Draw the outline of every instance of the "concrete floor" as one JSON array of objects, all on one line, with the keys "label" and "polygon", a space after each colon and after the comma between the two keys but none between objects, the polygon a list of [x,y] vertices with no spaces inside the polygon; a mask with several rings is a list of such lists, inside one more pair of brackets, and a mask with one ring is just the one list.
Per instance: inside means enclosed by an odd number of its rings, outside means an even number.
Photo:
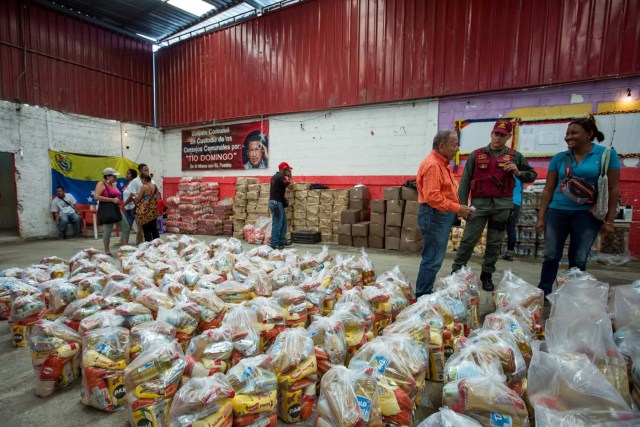
[{"label": "concrete floor", "polygon": [[[80,402],[80,382],[47,398],[39,398],[34,395],[34,381],[28,348],[14,349],[10,347],[10,335],[7,321],[1,321],[0,326],[0,418],[0,425],[16,427],[21,426],[57,427],[90,425],[97,426],[128,426],[126,411],[110,414],[83,406]],[[36,263],[46,256],[56,255],[67,259],[82,249],[90,247],[102,248],[101,240],[88,239],[23,241],[15,239],[4,239],[0,243],[0,270],[12,267],[24,267]],[[420,255],[370,249],[368,253],[378,274],[399,265],[412,284],[416,280]],[[616,267],[595,264],[589,265],[589,270],[599,279],[612,285],[626,284],[640,278],[640,262],[635,261],[624,266]],[[498,271],[494,277],[494,282],[498,283],[504,270],[509,268],[530,283],[537,284],[540,272],[540,261],[517,261],[509,263],[501,260],[497,266]],[[481,292],[481,306],[483,314],[494,310],[489,293]],[[331,251],[346,254],[359,254],[358,249],[330,244]],[[310,245],[294,244],[302,254],[308,251],[314,254],[321,250],[321,245]],[[440,275],[449,274],[454,255],[448,253]],[[438,408],[440,384],[433,384],[430,395]],[[416,424],[434,410],[420,408],[416,415]],[[481,258],[474,256],[469,265],[476,272],[480,271]],[[202,240],[209,242],[214,237],[202,236]]]}]

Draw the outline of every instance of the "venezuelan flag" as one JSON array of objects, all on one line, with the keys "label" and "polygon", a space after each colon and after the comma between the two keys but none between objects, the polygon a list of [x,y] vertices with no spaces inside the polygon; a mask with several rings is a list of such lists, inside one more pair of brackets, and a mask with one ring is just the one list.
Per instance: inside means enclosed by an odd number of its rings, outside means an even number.
[{"label": "venezuelan flag", "polygon": [[56,195],[56,188],[61,185],[67,193],[73,194],[78,203],[91,205],[97,203],[92,194],[98,181],[103,180],[102,171],[110,166],[120,173],[116,183],[121,190],[127,185],[126,173],[129,168],[137,169],[137,163],[123,157],[107,157],[83,155],[49,150],[51,166],[52,182],[52,195]]}]

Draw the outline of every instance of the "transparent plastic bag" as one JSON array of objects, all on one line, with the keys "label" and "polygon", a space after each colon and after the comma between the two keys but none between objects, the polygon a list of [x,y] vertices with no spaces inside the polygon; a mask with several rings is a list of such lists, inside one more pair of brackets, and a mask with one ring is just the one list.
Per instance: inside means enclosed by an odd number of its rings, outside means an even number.
[{"label": "transparent plastic bag", "polygon": [[384,284],[386,282],[390,282],[394,284],[400,288],[408,302],[411,303],[415,302],[415,295],[410,283],[408,281],[405,276],[401,271],[399,266],[395,266],[392,270],[381,273],[376,279],[376,283],[380,284]]},{"label": "transparent plastic bag", "polygon": [[622,285],[614,287],[614,313],[616,330],[617,329],[621,328],[633,321],[640,320],[640,280],[638,280],[629,285]]},{"label": "transparent plastic bag", "polygon": [[466,415],[459,414],[443,406],[437,413],[431,415],[420,423],[417,427],[479,427],[483,425]]},{"label": "transparent plastic bag", "polygon": [[267,354],[254,357],[249,357],[241,360],[228,371],[227,377],[236,394],[233,399],[234,427],[258,425],[268,427],[276,427],[277,419],[278,393],[277,388],[278,384],[276,376],[271,365],[271,359]]},{"label": "transparent plastic bag", "polygon": [[131,330],[130,348],[131,360],[135,359],[141,353],[159,344],[162,345],[168,345],[175,339],[176,333],[176,328],[164,321],[153,321],[134,326]]},{"label": "transparent plastic bag", "polygon": [[228,330],[224,328],[219,328],[206,331],[192,338],[189,344],[186,354],[187,365],[184,375],[191,378],[196,377],[204,377],[213,375],[218,372],[225,373],[229,367],[233,348],[233,344]]},{"label": "transparent plastic bag", "polygon": [[104,311],[99,311],[92,315],[85,318],[80,321],[78,332],[81,336],[86,332],[96,329],[112,326],[116,327],[118,326],[122,326],[124,322],[124,317],[118,314],[113,310],[102,310]]},{"label": "transparent plastic bag", "polygon": [[284,310],[285,316],[285,324],[289,327],[306,327],[307,317],[308,319],[307,308],[307,295],[301,288],[293,286],[285,286],[273,292],[273,297],[278,299]]},{"label": "transparent plastic bag", "polygon": [[260,333],[260,347],[261,351],[265,351],[267,347],[271,345],[277,336],[286,329],[285,322],[285,310],[281,305],[279,299],[274,297],[258,297],[249,302],[249,307],[256,312],[258,330]]},{"label": "transparent plastic bag", "polygon": [[372,329],[374,317],[370,305],[364,297],[360,287],[355,287],[355,288],[344,291],[334,306],[334,310],[339,311],[347,311],[359,317],[363,321],[367,332]]},{"label": "transparent plastic bag", "polygon": [[129,330],[121,327],[107,327],[88,331],[83,335],[82,377],[83,389],[81,395],[82,404],[108,412],[112,412],[126,404],[123,378],[124,370],[129,362],[130,352],[130,339]]},{"label": "transparent plastic bag", "polygon": [[318,404],[318,414],[317,427],[330,427],[383,426],[382,420],[380,398],[380,389],[372,367],[367,367],[348,369],[343,366],[335,366],[325,374],[320,385],[320,396]]},{"label": "transparent plastic bag", "polygon": [[173,399],[169,413],[169,427],[186,427],[194,425],[202,425],[227,426],[231,425],[233,418],[233,404],[232,399],[235,393],[228,380],[223,374],[218,373],[209,377],[197,378],[191,378],[184,383]]},{"label": "transparent plastic bag", "polygon": [[334,366],[340,365],[344,365],[347,352],[347,345],[343,322],[335,318],[316,316],[307,329],[314,343],[315,353],[318,366],[318,373],[321,376]]},{"label": "transparent plastic bag", "polygon": [[189,293],[189,301],[198,305],[201,311],[198,331],[200,332],[219,327],[221,324],[227,309],[226,304],[211,290],[199,289],[197,288]]},{"label": "transparent plastic bag", "polygon": [[253,289],[251,283],[243,283],[229,280],[222,283],[215,287],[215,291],[217,296],[227,303],[235,304],[251,300]]},{"label": "transparent plastic bag", "polygon": [[51,321],[40,319],[36,324],[29,340],[29,347],[31,351],[31,359],[35,377],[35,395],[43,397],[51,395],[55,389],[67,387],[79,376],[82,337],[64,324],[61,320]]},{"label": "transparent plastic bag", "polygon": [[247,357],[252,357],[258,355],[260,350],[260,336],[257,323],[256,313],[251,308],[240,306],[235,306],[228,311],[224,318],[222,327],[228,328],[234,347],[232,358],[232,364],[236,364],[241,359]]},{"label": "transparent plastic bag", "polygon": [[123,326],[129,328],[129,329],[139,324],[149,322],[153,320],[152,313],[150,309],[138,303],[131,302],[129,303],[125,303],[115,308],[115,313],[122,316],[124,320]]}]

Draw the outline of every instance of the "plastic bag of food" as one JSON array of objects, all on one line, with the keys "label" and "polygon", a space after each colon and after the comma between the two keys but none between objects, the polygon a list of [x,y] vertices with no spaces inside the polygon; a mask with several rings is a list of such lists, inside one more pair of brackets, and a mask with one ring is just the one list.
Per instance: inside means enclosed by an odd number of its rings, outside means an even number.
[{"label": "plastic bag of food", "polygon": [[170,344],[175,338],[176,334],[176,328],[164,321],[151,321],[153,322],[142,323],[131,328],[130,341],[130,346],[131,360],[133,360],[143,352],[158,344],[166,345]]},{"label": "plastic bag of food", "polygon": [[156,315],[160,307],[168,308],[172,308],[175,304],[173,300],[170,296],[163,292],[159,290],[155,289],[146,289],[141,291],[135,301],[143,305],[151,310]]},{"label": "plastic bag of food", "polygon": [[637,308],[640,307],[640,280],[638,280],[629,285],[617,286],[614,287],[614,312],[616,329],[622,328],[633,321],[640,319],[640,310]]},{"label": "plastic bag of food", "polygon": [[115,313],[124,317],[123,327],[130,328],[140,324],[152,321],[153,319],[151,310],[141,304],[132,302],[122,304],[115,308]]},{"label": "plastic bag of food", "polygon": [[249,302],[249,307],[255,311],[257,319],[257,326],[260,333],[260,349],[262,353],[270,346],[279,334],[286,329],[285,322],[285,310],[280,304],[280,299],[273,297],[257,297]]},{"label": "plastic bag of food", "polygon": [[544,326],[542,323],[543,318],[544,292],[540,289],[528,283],[514,274],[510,270],[506,270],[501,281],[494,294],[494,300],[496,307],[501,305],[520,306],[526,309],[532,316],[531,320],[535,325],[537,335],[542,335],[544,331]]},{"label": "plastic bag of food", "polygon": [[[11,294],[14,289],[23,286],[27,286],[20,280],[15,277],[11,276],[0,276],[0,320],[5,320],[9,318],[11,311]],[[5,270],[3,273],[7,272]]]},{"label": "plastic bag of food", "polygon": [[176,281],[173,275],[165,275],[160,288],[162,292],[166,293],[175,303],[182,303],[188,301],[188,297],[190,293],[189,289],[185,286]]},{"label": "plastic bag of food", "polygon": [[198,289],[198,288],[189,293],[189,301],[198,305],[201,312],[197,331],[200,332],[219,327],[221,324],[227,309],[226,304],[217,296],[213,290]]},{"label": "plastic bag of food", "polygon": [[22,294],[23,289],[14,289],[11,296],[11,312],[9,318],[9,323],[12,334],[12,347],[25,347],[27,344],[27,339],[36,322],[44,315],[46,309],[44,296],[41,292],[27,294],[27,295]]},{"label": "plastic bag of food", "polygon": [[175,396],[169,412],[169,427],[204,426],[231,426],[233,422],[233,404],[232,399],[235,393],[228,380],[223,374],[218,373],[208,377],[198,378],[192,378],[185,382]]},{"label": "plastic bag of food", "polygon": [[366,344],[355,354],[349,363],[349,369],[373,367],[376,373],[381,392],[380,402],[383,422],[395,425],[411,425],[413,412],[415,408],[414,398],[419,392],[410,369],[405,365],[405,361],[391,348],[378,337],[371,342]]},{"label": "plastic bag of food", "polygon": [[144,425],[159,426],[168,426],[168,415],[172,400],[178,388],[186,363],[184,355],[180,346],[176,340],[169,344],[158,344],[143,352],[124,369],[124,381],[131,424],[135,426]]},{"label": "plastic bag of food", "polygon": [[396,319],[397,315],[409,305],[409,302],[402,289],[394,281],[388,281],[381,282],[376,282],[375,287],[379,288],[385,291],[389,296],[389,302],[391,306],[391,310],[392,322]]},{"label": "plastic bag of food", "polygon": [[363,321],[367,332],[372,329],[374,317],[370,305],[364,297],[360,287],[355,287],[355,288],[344,291],[334,306],[334,310],[339,311],[346,311],[356,315]]},{"label": "plastic bag of food", "polygon": [[343,322],[335,317],[325,317],[315,316],[311,324],[307,329],[313,341],[316,358],[318,366],[318,373],[320,377],[334,366],[344,365],[347,352],[347,345]]},{"label": "plastic bag of food", "polygon": [[558,273],[555,284],[553,284],[557,286],[553,289],[553,293],[569,281],[578,280],[576,281],[588,280],[597,281],[597,279],[590,273],[581,270],[577,267],[573,267],[565,271]]},{"label": "plastic bag of food", "polygon": [[66,307],[69,304],[77,299],[77,287],[66,280],[60,279],[55,279],[49,288],[48,309],[48,313],[55,314],[61,313]]},{"label": "plastic bag of food", "polygon": [[504,374],[500,360],[492,356],[492,354],[485,352],[482,346],[468,345],[469,346],[459,348],[446,362],[444,372],[444,382],[447,383],[458,380],[473,378],[493,376],[498,381],[506,384],[506,378]]},{"label": "plastic bag of food", "polygon": [[83,404],[108,412],[112,412],[126,403],[123,379],[124,370],[129,362],[130,348],[130,338],[128,329],[120,327],[108,327],[93,330],[85,333],[83,339],[82,376],[83,388],[81,395]]},{"label": "plastic bag of food", "polygon": [[308,318],[307,310],[306,293],[301,288],[293,286],[285,286],[273,292],[273,297],[278,299],[285,312],[285,323],[287,327],[306,327],[307,318]]},{"label": "plastic bag of food", "polygon": [[69,278],[70,283],[77,285],[77,298],[80,299],[85,298],[93,294],[99,294],[102,292],[103,288],[106,283],[106,276],[102,275],[97,275],[93,273],[85,273]]},{"label": "plastic bag of food", "polygon": [[144,274],[139,272],[134,274],[130,277],[130,283],[134,285],[138,290],[151,289],[156,289],[155,281],[150,276],[150,274]]},{"label": "plastic bag of food", "polygon": [[196,289],[216,290],[214,289],[218,284],[222,283],[226,280],[225,276],[215,273],[211,274],[206,274],[201,276],[196,285]]},{"label": "plastic bag of food", "polygon": [[374,369],[370,367],[348,369],[343,366],[335,366],[323,376],[320,386],[320,397],[318,403],[318,412],[317,427],[344,427],[369,426],[383,426],[382,419],[380,397],[381,391],[374,373]]},{"label": "plastic bag of food", "polygon": [[342,310],[334,310],[328,317],[333,322],[338,322],[344,325],[344,330],[347,347],[347,353],[345,359],[345,364],[348,364],[354,354],[374,337],[371,331],[367,332],[365,322],[355,314]]},{"label": "plastic bag of food", "polygon": [[224,251],[216,253],[210,264],[212,269],[214,273],[222,275],[229,276],[233,270],[236,260],[236,256],[232,253]]},{"label": "plastic bag of food", "polygon": [[[604,374],[607,379],[619,392],[626,401],[630,402],[626,362],[618,350],[613,339],[612,326],[608,315],[600,300],[593,301],[589,304],[581,300],[570,300],[566,298],[561,298],[557,301],[563,306],[563,311],[557,310],[546,322],[546,343],[549,352],[556,354],[584,354]],[[560,291],[571,286],[567,284],[560,289]]]},{"label": "plastic bag of food", "polygon": [[245,357],[252,357],[258,355],[260,351],[260,336],[258,328],[256,313],[251,308],[240,306],[236,306],[229,310],[224,319],[222,327],[228,328],[234,346],[234,350],[232,356],[232,365],[235,365],[241,359]]},{"label": "plastic bag of food", "polygon": [[250,271],[247,276],[246,281],[250,283],[254,290],[257,296],[271,296],[273,290],[273,286],[269,277],[266,271],[261,268],[257,268]]},{"label": "plastic bag of food", "polygon": [[489,377],[477,377],[458,380],[447,383],[443,389],[443,404],[458,413],[466,415],[478,421],[483,425],[506,425],[516,427],[528,426],[529,422],[527,409],[524,401],[497,378],[489,375]]},{"label": "plastic bag of food", "polygon": [[472,418],[465,415],[459,414],[443,406],[437,413],[431,415],[420,423],[417,427],[480,427],[483,425]]},{"label": "plastic bag of food", "polygon": [[200,318],[199,312],[194,303],[181,303],[172,308],[168,308],[160,307],[158,313],[157,320],[164,321],[168,323],[176,328],[176,338],[184,350],[187,348],[191,339],[194,335],[198,326]]},{"label": "plastic bag of food", "polygon": [[215,287],[215,294],[225,302],[235,304],[250,300],[252,297],[253,289],[251,283],[243,283],[235,281],[226,281]]},{"label": "plastic bag of food", "polygon": [[529,382],[528,386],[529,398],[535,412],[536,426],[554,426],[636,425],[640,418],[637,413],[632,414],[627,402],[600,371],[584,354],[554,354],[544,351],[544,344],[536,343],[534,347],[533,356],[529,370]]},{"label": "plastic bag of food", "polygon": [[270,273],[269,277],[273,286],[273,290],[279,289],[286,286],[291,286],[294,284],[292,270],[288,265],[284,265],[277,268]]},{"label": "plastic bag of food", "polygon": [[414,340],[403,334],[389,334],[376,338],[393,350],[404,362],[411,373],[415,382],[415,386],[417,390],[417,394],[412,397],[418,405],[422,400],[422,393],[426,391],[426,372],[428,368],[428,352],[424,347]]},{"label": "plastic bag of food", "polygon": [[113,310],[104,310],[96,312],[96,313],[81,320],[79,326],[78,332],[82,337],[87,332],[96,329],[110,327],[116,327],[123,326],[125,320],[124,317],[118,314]]},{"label": "plastic bag of food", "polygon": [[485,316],[483,325],[483,329],[496,331],[501,334],[509,334],[517,344],[527,365],[532,357],[531,343],[533,336],[532,332],[523,321],[511,313],[502,311],[496,311]]},{"label": "plastic bag of food", "polygon": [[362,292],[362,296],[368,301],[374,316],[372,329],[374,336],[379,335],[385,327],[391,323],[392,319],[392,305],[390,301],[391,297],[390,293],[385,288],[374,286],[364,286]]},{"label": "plastic bag of food", "polygon": [[278,416],[287,423],[296,423],[309,419],[313,413],[316,397],[317,365],[313,342],[308,332],[303,327],[284,330],[266,352],[272,359],[272,363],[277,376],[279,385],[278,396]]},{"label": "plastic bag of food", "polygon": [[380,284],[384,284],[386,282],[390,282],[402,289],[404,295],[410,305],[416,301],[415,294],[411,286],[406,277],[401,271],[399,266],[395,266],[392,270],[381,273],[376,279],[376,283]]},{"label": "plastic bag of food", "polygon": [[236,365],[231,368],[227,374],[227,378],[234,389],[235,395],[233,399],[234,427],[254,426],[277,427],[277,409],[278,403],[277,392],[278,381],[271,365],[271,358],[265,354],[240,360]]},{"label": "plastic bag of food", "polygon": [[206,331],[192,338],[189,344],[186,354],[187,366],[184,373],[185,378],[202,377],[210,376],[219,372],[224,373],[228,370],[233,349],[233,345],[229,331],[225,328],[219,328]]},{"label": "plastic bag of food", "polygon": [[31,351],[32,365],[34,369],[36,383],[35,392],[37,396],[45,397],[51,395],[56,388],[63,388],[69,385],[75,378],[79,377],[79,371],[82,337],[59,320],[51,321],[40,319],[35,325],[34,330],[29,339],[29,346]]}]

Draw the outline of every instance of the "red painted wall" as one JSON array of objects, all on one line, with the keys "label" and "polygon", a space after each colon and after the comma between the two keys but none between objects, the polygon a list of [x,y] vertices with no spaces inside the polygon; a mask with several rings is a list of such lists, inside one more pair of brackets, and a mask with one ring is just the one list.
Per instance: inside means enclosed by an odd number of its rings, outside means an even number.
[{"label": "red painted wall", "polygon": [[309,0],[223,29],[166,47],[157,52],[158,118],[160,127],[174,127],[199,123],[290,112],[317,110],[356,105],[563,83],[640,74],[640,3],[636,0],[518,0],[511,1],[473,0]]},{"label": "red painted wall", "polygon": [[110,119],[147,124],[153,123],[153,87],[152,48],[150,44],[109,31],[75,18],[59,13],[24,0],[1,0],[0,5],[0,99],[41,106],[57,110]]}]

